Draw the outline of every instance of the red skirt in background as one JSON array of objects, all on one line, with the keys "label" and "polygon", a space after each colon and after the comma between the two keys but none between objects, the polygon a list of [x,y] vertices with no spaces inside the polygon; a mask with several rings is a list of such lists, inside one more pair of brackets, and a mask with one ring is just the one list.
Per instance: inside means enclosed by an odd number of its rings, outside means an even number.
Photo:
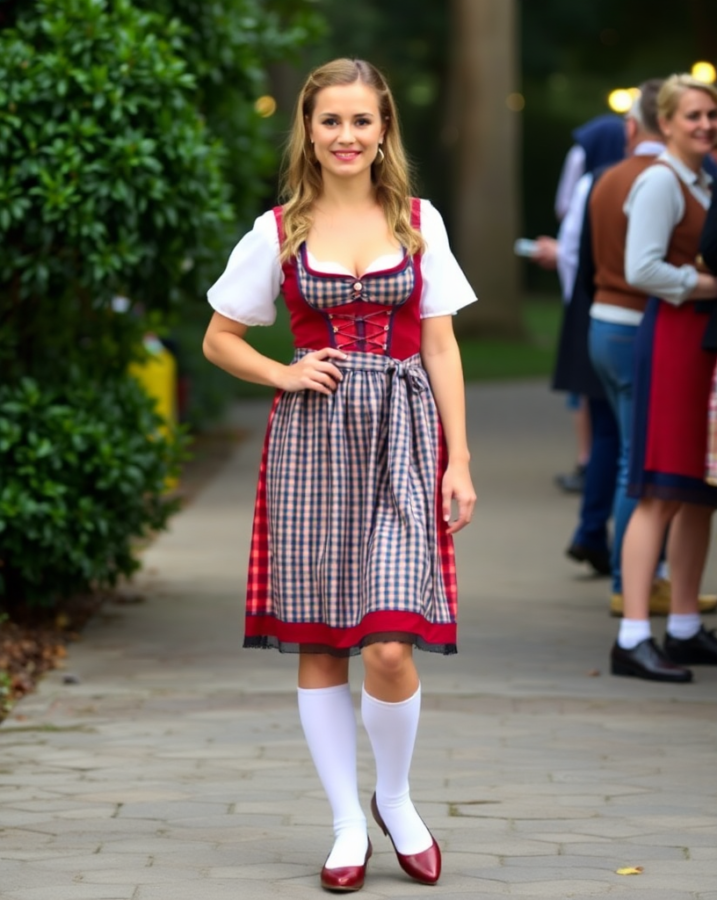
[{"label": "red skirt in background", "polygon": [[648,304],[635,341],[635,379],[633,429],[628,491],[630,496],[673,500],[717,507],[717,489],[705,481],[708,446],[708,414],[715,356],[701,347],[707,320],[706,315],[689,302],[676,306],[652,297]]}]

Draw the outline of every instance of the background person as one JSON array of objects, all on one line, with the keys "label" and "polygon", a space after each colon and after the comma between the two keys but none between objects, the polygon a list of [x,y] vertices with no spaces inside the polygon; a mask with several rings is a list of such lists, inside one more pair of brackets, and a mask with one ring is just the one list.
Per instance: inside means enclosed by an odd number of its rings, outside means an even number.
[{"label": "background person", "polygon": [[[566,155],[557,187],[555,201],[555,212],[559,222],[563,223],[568,230],[582,227],[582,219],[575,220],[575,205],[571,211],[571,201],[576,187],[586,172],[592,172],[611,161],[621,159],[624,151],[624,139],[619,118],[612,114],[605,114],[592,119],[573,131],[574,143]],[[576,464],[572,472],[558,474],[555,478],[556,484],[567,493],[583,493],[586,469],[590,455],[592,438],[590,416],[587,398],[578,392],[568,392],[567,397],[567,407],[572,411],[576,442]],[[555,239],[541,235],[537,240],[538,245],[534,260],[545,268],[558,269],[562,285],[568,282],[572,285],[577,264],[577,242],[573,248],[573,256],[565,248],[560,253]],[[573,290],[571,286],[562,289],[565,302],[569,302]]]},{"label": "background person", "polygon": [[[717,297],[717,278],[698,269],[698,246],[710,199],[710,181],[701,164],[713,147],[717,133],[717,89],[684,74],[669,77],[658,94],[659,124],[667,150],[634,181],[625,206],[628,223],[625,251],[626,283],[651,296],[639,328],[635,347],[636,365],[633,424],[628,492],[639,499],[624,536],[622,560],[624,615],[611,655],[612,673],[661,681],[690,681],[690,664],[717,664],[717,639],[702,627],[698,609],[698,594],[708,548],[711,516],[717,501],[717,490],[704,482],[708,399],[714,359],[700,347],[707,319],[691,301]],[[648,615],[654,572],[669,525],[667,551],[672,583],[671,610],[663,649],[653,640]]]},{"label": "background person", "polygon": [[[581,254],[580,272],[593,299],[590,310],[589,351],[594,368],[602,382],[619,426],[620,442],[619,467],[613,514],[612,587],[610,610],[613,615],[622,615],[624,602],[622,590],[621,559],[623,535],[637,500],[627,496],[627,488],[633,408],[634,342],[648,297],[626,282],[624,256],[627,222],[623,207],[634,181],[665,149],[658,122],[657,98],[663,79],[651,79],[640,86],[640,94],[625,120],[629,158],[603,173],[594,185],[588,204],[588,217],[583,238],[588,242]],[[666,615],[669,611],[671,595],[670,583],[662,565],[652,587],[649,608],[650,614]],[[715,610],[717,597],[702,596],[699,601],[701,612]]]},{"label": "background person", "polygon": [[622,209],[633,182],[665,150],[657,119],[657,95],[663,80],[654,79],[641,85],[639,96],[625,120],[628,158],[604,172],[593,186],[588,203],[585,238],[588,243],[581,270],[586,292],[594,299],[590,308],[589,351],[591,362],[603,385],[618,425],[620,440],[620,454],[614,502],[612,560],[612,600],[622,613],[622,584],[620,562],[623,535],[636,501],[626,495],[632,413],[633,349],[635,337],[648,297],[626,282],[624,272],[624,249],[628,221]]},{"label": "background person", "polygon": [[624,158],[625,130],[623,120],[615,116],[604,116],[591,123],[590,132],[594,146],[585,163],[589,168],[575,186],[569,206],[560,228],[557,241],[544,236],[539,239],[538,263],[548,267],[550,261],[557,267],[565,302],[552,385],[554,389],[585,398],[591,434],[591,452],[584,474],[583,493],[577,525],[566,551],[569,558],[581,563],[586,562],[599,575],[610,575],[610,553],[608,523],[612,513],[619,445],[617,424],[601,383],[590,362],[587,346],[590,295],[586,292],[582,279],[576,278],[578,268],[580,241],[585,218],[585,206],[595,172]]}]

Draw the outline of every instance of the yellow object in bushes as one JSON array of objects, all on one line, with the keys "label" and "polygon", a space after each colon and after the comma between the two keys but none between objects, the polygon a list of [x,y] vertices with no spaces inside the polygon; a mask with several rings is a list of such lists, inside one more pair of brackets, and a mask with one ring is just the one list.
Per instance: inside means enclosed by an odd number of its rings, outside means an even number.
[{"label": "yellow object in bushes", "polygon": [[[129,369],[130,374],[138,381],[148,395],[155,400],[156,411],[163,420],[163,429],[167,434],[173,429],[177,422],[176,398],[177,394],[177,365],[174,355],[153,335],[146,335],[143,342],[147,355],[143,360],[131,363]],[[176,479],[170,479],[167,484],[168,489],[176,487]]]}]

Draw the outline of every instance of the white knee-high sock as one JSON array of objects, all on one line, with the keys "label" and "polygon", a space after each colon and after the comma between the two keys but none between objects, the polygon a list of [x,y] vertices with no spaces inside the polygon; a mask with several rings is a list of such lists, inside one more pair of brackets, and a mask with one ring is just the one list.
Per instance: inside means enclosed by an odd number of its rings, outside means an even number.
[{"label": "white knee-high sock", "polygon": [[384,702],[371,696],[363,688],[361,709],[363,722],[371,743],[376,763],[376,800],[379,811],[398,851],[406,855],[416,854],[428,849],[432,844],[432,837],[413,806],[409,792],[409,773],[420,714],[421,696],[420,686],[415,694],[407,700],[395,703]]},{"label": "white knee-high sock", "polygon": [[359,802],[357,782],[356,749],[356,721],[349,683],[334,687],[314,689],[298,688],[298,702],[301,724],[318,774],[332,809],[335,843],[325,865],[329,868],[363,865],[368,845],[366,819]]}]

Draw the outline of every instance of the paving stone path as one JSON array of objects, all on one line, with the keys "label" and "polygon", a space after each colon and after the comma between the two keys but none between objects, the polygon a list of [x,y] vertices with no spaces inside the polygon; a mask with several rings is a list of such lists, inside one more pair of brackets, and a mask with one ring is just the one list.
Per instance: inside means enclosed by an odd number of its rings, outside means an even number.
[{"label": "paving stone path", "polygon": [[[562,555],[576,518],[577,500],[557,493],[552,475],[571,464],[570,417],[541,383],[525,384],[469,387],[469,414],[479,506],[477,520],[457,541],[461,603],[460,653],[451,659],[419,655],[425,703],[412,780],[414,799],[444,848],[444,876],[433,889],[410,882],[397,866],[389,842],[371,825],[374,852],[362,898],[643,898],[647,900],[717,900],[717,669],[701,668],[692,686],[666,686],[609,676],[606,661],[617,623],[607,615],[607,582],[593,578]],[[36,694],[22,701],[0,729],[0,899],[5,900],[304,900],[321,896],[317,874],[332,840],[327,808],[302,739],[295,707],[295,659],[268,652],[240,651],[242,585],[266,403],[237,406],[232,416],[252,435],[145,554],[145,568],[137,583],[145,602],[106,607],[70,651],[67,667],[46,677]],[[374,777],[367,739],[360,728],[359,764],[362,790],[367,807]],[[711,554],[705,586],[717,591],[717,554]],[[358,694],[362,673],[354,664],[351,680]],[[622,867],[643,867],[639,875],[616,874]],[[654,620],[660,638],[665,620]]]}]

